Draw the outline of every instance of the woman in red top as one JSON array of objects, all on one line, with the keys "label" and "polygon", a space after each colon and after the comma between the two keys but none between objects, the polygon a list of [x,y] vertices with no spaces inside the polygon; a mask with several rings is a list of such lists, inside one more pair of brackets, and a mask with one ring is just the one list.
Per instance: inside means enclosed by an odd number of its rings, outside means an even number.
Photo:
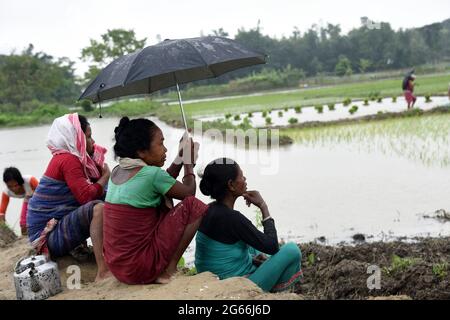
[{"label": "woman in red top", "polygon": [[414,91],[414,86],[415,86],[414,82],[416,78],[416,77],[413,73],[412,76],[411,74],[407,80],[406,85],[406,86],[404,89],[404,95],[408,105],[408,110],[409,110],[415,107],[414,106],[417,100],[413,93]]},{"label": "woman in red top", "polygon": [[98,270],[96,280],[101,280],[110,274],[102,256],[103,238],[103,205],[104,189],[110,175],[109,167],[103,162],[106,149],[95,145],[90,125],[85,118],[75,113],[58,118],[53,123],[48,136],[47,145],[53,156],[28,206],[28,227],[30,240],[39,253],[48,253],[53,257],[64,256],[91,237]]},{"label": "woman in red top", "polygon": [[21,235],[27,235],[27,231],[26,220],[28,201],[32,196],[38,184],[38,180],[34,176],[26,175],[22,176],[21,172],[17,168],[13,167],[9,167],[4,170],[3,180],[7,187],[6,191],[2,192],[2,196],[0,204],[0,221],[5,222],[6,211],[8,207],[9,203],[11,197],[16,198],[24,199],[21,212],[20,219]]}]

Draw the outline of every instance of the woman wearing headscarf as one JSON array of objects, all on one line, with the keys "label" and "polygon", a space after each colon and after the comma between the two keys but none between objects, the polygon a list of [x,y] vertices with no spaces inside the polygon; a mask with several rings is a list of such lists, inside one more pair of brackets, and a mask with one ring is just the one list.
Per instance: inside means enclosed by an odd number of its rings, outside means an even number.
[{"label": "woman wearing headscarf", "polygon": [[110,171],[104,160],[105,148],[95,145],[90,125],[85,117],[74,113],[55,119],[48,134],[47,145],[52,154],[52,158],[35,192],[28,205],[28,226],[29,238],[38,253],[48,254],[53,258],[69,254],[72,250],[91,238],[98,269],[96,280],[101,280],[110,274],[102,256],[103,238],[103,206],[104,190],[110,175]]}]

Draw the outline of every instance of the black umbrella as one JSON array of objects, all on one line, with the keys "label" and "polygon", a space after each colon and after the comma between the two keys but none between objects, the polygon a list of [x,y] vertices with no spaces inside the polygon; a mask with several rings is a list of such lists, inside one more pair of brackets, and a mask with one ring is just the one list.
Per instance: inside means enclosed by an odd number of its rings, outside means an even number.
[{"label": "black umbrella", "polygon": [[79,99],[89,99],[95,103],[114,98],[131,95],[151,93],[161,89],[176,86],[184,124],[187,131],[187,125],[178,84],[181,84],[203,79],[216,77],[228,72],[241,68],[253,65],[266,63],[266,55],[251,50],[233,40],[221,37],[208,36],[204,37],[175,40],[166,40],[156,45],[150,46],[119,58],[115,60],[103,69],[99,75],[88,86]]},{"label": "black umbrella", "polygon": [[411,78],[414,74],[415,73],[415,69],[414,69],[410,71],[405,75],[405,76],[402,83],[402,89],[405,90],[407,89],[408,83]]}]

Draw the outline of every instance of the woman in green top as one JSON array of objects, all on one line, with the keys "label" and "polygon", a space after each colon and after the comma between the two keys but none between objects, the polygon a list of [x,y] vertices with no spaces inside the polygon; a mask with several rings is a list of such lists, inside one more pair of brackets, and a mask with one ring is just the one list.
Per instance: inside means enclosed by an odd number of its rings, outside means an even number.
[{"label": "woman in green top", "polygon": [[[301,259],[301,251],[295,243],[288,243],[279,248],[277,233],[274,220],[271,216],[267,205],[258,191],[247,191],[247,182],[239,165],[231,159],[221,158],[210,163],[205,169],[200,185],[202,193],[216,200],[209,205],[208,213],[202,221],[196,237],[195,264],[198,272],[209,271],[218,275],[220,279],[238,276],[246,276],[265,291],[280,291],[288,289],[301,278],[302,272],[300,267]],[[234,209],[235,202],[242,195],[246,201],[248,206],[252,204],[258,207],[262,212],[264,232],[260,232],[244,215]],[[272,255],[270,258],[264,254]]]},{"label": "woman in green top", "polygon": [[[114,150],[120,164],[113,169],[109,183],[104,210],[104,240],[103,244],[105,261],[113,275],[120,281],[130,284],[167,283],[176,271],[177,264],[196,232],[203,216],[206,214],[207,206],[195,197],[196,185],[193,167],[197,157],[198,145],[185,135],[181,143],[178,156],[167,171],[161,169],[167,159],[163,133],[152,121],[145,119],[130,120],[124,116],[116,129]],[[184,166],[184,176],[179,183],[176,179]],[[182,200],[173,208],[171,198]]]}]

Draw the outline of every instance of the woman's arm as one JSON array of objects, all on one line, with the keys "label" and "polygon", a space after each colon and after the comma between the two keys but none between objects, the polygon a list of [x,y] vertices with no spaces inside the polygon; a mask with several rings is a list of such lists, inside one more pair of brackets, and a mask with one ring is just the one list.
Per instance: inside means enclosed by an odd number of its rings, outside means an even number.
[{"label": "woman's arm", "polygon": [[78,202],[82,205],[94,200],[98,199],[102,196],[103,192],[103,188],[107,181],[106,175],[104,175],[99,179],[97,183],[90,183],[88,178],[85,175],[81,162],[75,157],[71,157],[62,163],[61,167],[62,173],[64,180],[67,184],[72,193]]},{"label": "woman's arm", "polygon": [[184,167],[184,176],[181,183],[177,180],[170,190],[164,195],[170,198],[181,200],[185,199],[187,197],[195,195],[196,191],[196,187],[195,176],[193,169],[193,164],[185,164]]},{"label": "woman's arm", "polygon": [[7,208],[9,203],[10,198],[6,193],[2,192],[2,196],[0,206],[0,221],[5,221],[5,217]]},{"label": "woman's arm", "polygon": [[35,191],[39,183],[38,179],[34,177],[31,177],[30,181],[30,185],[32,190]]},{"label": "woman's arm", "polygon": [[275,226],[274,220],[271,218],[263,222],[264,232],[259,231],[252,223],[251,221],[241,214],[233,214],[232,216],[233,222],[232,220],[233,226],[232,231],[234,235],[237,239],[241,240],[249,245],[255,249],[259,251],[267,254],[272,255],[278,252],[279,248],[277,233]]}]

